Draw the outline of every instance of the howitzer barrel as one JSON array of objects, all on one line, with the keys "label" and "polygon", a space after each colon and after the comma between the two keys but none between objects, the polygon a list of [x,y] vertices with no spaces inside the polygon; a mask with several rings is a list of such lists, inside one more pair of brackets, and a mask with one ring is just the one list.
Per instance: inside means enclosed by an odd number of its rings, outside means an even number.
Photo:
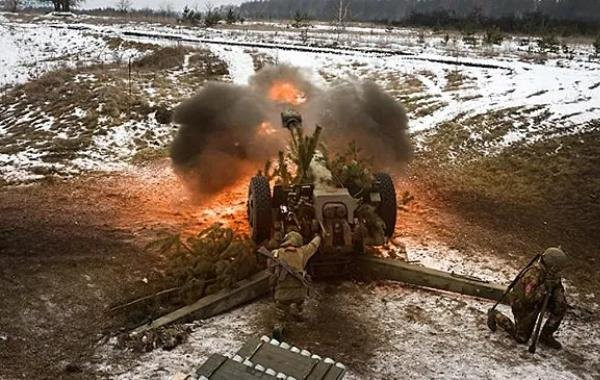
[{"label": "howitzer barrel", "polygon": [[281,113],[282,122],[282,126],[287,129],[291,130],[299,128],[302,128],[302,118],[301,114],[294,110],[289,109]]}]

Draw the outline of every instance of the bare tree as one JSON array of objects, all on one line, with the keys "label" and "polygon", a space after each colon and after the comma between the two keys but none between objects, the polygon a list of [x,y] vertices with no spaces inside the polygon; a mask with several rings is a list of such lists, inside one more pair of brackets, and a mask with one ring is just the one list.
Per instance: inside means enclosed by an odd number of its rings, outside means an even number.
[{"label": "bare tree", "polygon": [[51,0],[52,5],[53,4],[55,12],[56,11],[60,11],[61,9],[61,0]]},{"label": "bare tree", "polygon": [[333,23],[334,29],[337,35],[337,39],[339,40],[340,34],[345,30],[345,26],[350,12],[350,8],[351,0],[335,0],[334,12],[334,16]]},{"label": "bare tree", "polygon": [[128,13],[132,6],[132,1],[130,0],[118,0],[116,6],[119,11],[123,13]]},{"label": "bare tree", "polygon": [[350,0],[337,0],[336,5],[336,20],[335,20],[337,24],[344,25],[347,19],[350,9]]},{"label": "bare tree", "polygon": [[215,8],[215,7],[212,1],[208,0],[206,0],[204,3],[205,12],[208,13],[212,12]]},{"label": "bare tree", "polygon": [[235,24],[238,20],[238,16],[234,11],[233,7],[229,7],[228,6],[227,11],[225,18],[227,24]]}]

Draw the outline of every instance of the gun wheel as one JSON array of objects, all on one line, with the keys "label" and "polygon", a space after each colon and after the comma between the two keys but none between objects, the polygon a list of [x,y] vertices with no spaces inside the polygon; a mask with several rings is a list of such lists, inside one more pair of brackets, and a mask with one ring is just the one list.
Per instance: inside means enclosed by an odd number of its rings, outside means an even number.
[{"label": "gun wheel", "polygon": [[392,236],[395,230],[397,213],[397,202],[395,189],[393,179],[386,173],[376,173],[375,178],[379,184],[378,188],[381,198],[381,202],[376,211],[378,215],[384,222],[386,226],[385,234],[388,238]]},{"label": "gun wheel", "polygon": [[271,196],[269,183],[266,177],[262,176],[255,176],[250,181],[247,206],[247,214],[251,232],[251,236],[254,242],[258,244],[270,238],[272,225]]}]

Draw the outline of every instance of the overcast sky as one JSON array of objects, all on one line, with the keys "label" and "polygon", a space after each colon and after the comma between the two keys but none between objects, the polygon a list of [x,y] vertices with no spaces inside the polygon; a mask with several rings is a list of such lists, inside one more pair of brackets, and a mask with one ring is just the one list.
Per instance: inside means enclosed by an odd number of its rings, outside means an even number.
[{"label": "overcast sky", "polygon": [[[165,8],[168,4],[175,10],[182,10],[186,4],[192,9],[195,5],[202,9],[205,2],[205,0],[132,0],[133,8],[146,8],[148,7],[158,9]],[[115,7],[117,3],[117,0],[86,0],[80,6],[82,9],[99,8],[111,6]],[[244,2],[244,0],[210,0],[211,4],[218,6],[218,5],[237,4]]]}]

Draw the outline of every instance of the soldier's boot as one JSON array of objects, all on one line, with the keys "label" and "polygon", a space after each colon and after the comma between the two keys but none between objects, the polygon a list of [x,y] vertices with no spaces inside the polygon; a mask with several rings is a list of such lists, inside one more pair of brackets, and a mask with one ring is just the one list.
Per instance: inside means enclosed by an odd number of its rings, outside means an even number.
[{"label": "soldier's boot", "polygon": [[555,339],[553,335],[558,329],[566,312],[566,307],[555,307],[555,313],[550,313],[549,316],[540,333],[540,337],[539,341],[546,346],[558,350],[562,349],[562,344]]},{"label": "soldier's boot", "polygon": [[562,349],[562,344],[553,337],[555,336],[546,334],[544,335],[540,334],[539,342],[548,347],[558,350]]},{"label": "soldier's boot", "polygon": [[559,325],[562,318],[557,318],[551,314],[546,323],[542,329],[539,340],[542,344],[548,347],[558,350],[562,349],[562,344],[554,338],[553,334],[557,330]]},{"label": "soldier's boot", "polygon": [[497,332],[496,315],[497,311],[495,310],[489,309],[487,315],[487,325],[489,329],[493,332]]},{"label": "soldier's boot", "polygon": [[274,327],[272,333],[272,338],[273,338],[281,342],[282,340],[283,342],[285,328],[283,323],[276,323]]},{"label": "soldier's boot", "polygon": [[492,313],[488,313],[488,326],[490,329],[500,327],[504,330],[519,343],[523,343],[519,338],[517,333],[517,329],[515,325],[510,318],[506,316],[500,312],[495,309]]},{"label": "soldier's boot", "polygon": [[289,316],[289,305],[284,303],[276,302],[275,305],[275,310],[276,318],[273,329],[272,334],[272,338],[273,338],[279,341],[282,341],[285,333],[287,321]]}]

